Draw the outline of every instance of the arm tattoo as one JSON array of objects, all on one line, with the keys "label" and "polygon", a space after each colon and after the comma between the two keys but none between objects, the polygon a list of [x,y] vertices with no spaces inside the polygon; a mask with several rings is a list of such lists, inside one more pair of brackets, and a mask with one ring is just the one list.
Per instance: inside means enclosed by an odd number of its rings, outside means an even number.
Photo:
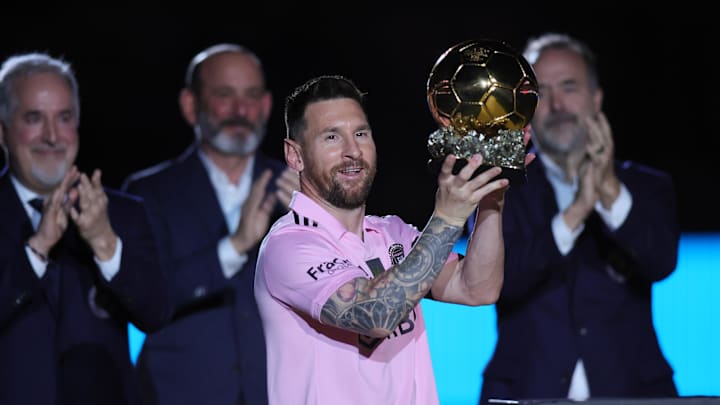
[{"label": "arm tattoo", "polygon": [[451,226],[441,219],[432,217],[415,245],[404,260],[373,279],[355,279],[353,286],[345,285],[339,293],[334,294],[323,307],[321,315],[323,322],[370,336],[372,331],[389,333],[393,331],[427,293],[442,269],[455,244],[461,235],[463,227]]}]

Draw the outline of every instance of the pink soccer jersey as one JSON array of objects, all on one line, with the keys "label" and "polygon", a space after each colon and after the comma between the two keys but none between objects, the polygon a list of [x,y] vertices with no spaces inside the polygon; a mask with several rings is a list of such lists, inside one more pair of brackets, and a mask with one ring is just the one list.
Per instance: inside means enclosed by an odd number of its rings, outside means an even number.
[{"label": "pink soccer jersey", "polygon": [[330,214],[303,194],[296,191],[290,206],[292,210],[275,223],[261,245],[255,277],[255,295],[262,319],[267,346],[269,399],[271,405],[301,404],[312,405],[363,404],[402,405],[438,404],[438,400],[425,326],[420,304],[415,308],[391,336],[383,339],[370,338],[323,324],[319,321],[323,305],[340,286],[357,277],[373,278],[373,271],[383,271],[404,259],[419,231],[396,216],[366,216],[364,222],[364,240],[349,232]]}]

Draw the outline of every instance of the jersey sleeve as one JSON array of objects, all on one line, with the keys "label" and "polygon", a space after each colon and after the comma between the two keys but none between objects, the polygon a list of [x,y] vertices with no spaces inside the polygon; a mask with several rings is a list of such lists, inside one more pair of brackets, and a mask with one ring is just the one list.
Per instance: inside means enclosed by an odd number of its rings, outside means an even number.
[{"label": "jersey sleeve", "polygon": [[258,271],[263,271],[268,291],[273,297],[288,306],[301,311],[320,321],[321,309],[329,298],[342,285],[358,277],[368,278],[371,276],[356,261],[342,252],[337,243],[322,233],[300,229],[290,229],[269,236],[260,253],[258,260]]}]

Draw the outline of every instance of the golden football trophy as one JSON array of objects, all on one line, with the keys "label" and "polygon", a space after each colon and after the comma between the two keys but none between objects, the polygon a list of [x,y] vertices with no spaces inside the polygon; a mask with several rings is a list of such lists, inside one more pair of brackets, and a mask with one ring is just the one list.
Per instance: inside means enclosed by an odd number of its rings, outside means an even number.
[{"label": "golden football trophy", "polygon": [[524,129],[529,123],[535,111],[539,98],[537,81],[533,69],[524,57],[505,42],[491,39],[466,40],[451,47],[442,54],[433,66],[427,84],[427,95],[429,107],[433,117],[440,127],[428,137],[428,150],[431,156],[430,164],[438,168],[447,154],[454,154],[459,158],[453,171],[458,172],[473,154],[480,153],[485,157],[483,164],[474,175],[494,166],[502,166],[503,172],[499,177],[507,178],[513,183],[526,182],[525,164],[526,146],[523,142]]}]

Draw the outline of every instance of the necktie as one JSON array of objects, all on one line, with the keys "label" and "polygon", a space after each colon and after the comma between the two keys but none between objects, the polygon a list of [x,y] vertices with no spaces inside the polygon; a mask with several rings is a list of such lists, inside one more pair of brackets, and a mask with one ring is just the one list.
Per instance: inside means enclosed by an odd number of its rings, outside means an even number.
[{"label": "necktie", "polygon": [[42,216],[43,208],[43,198],[34,198],[30,200],[29,199],[28,203],[35,211],[32,216],[31,221],[34,229],[37,229],[39,223]]},{"label": "necktie", "polygon": [[29,205],[34,208],[37,212],[42,213],[44,201],[43,198],[36,197],[28,201]]},{"label": "necktie", "polygon": [[[60,267],[56,261],[50,260],[46,268],[46,272],[45,276],[48,288],[46,290],[52,303],[57,307],[59,300],[61,280]],[[42,216],[44,200],[41,198],[34,198],[27,202],[32,207]],[[37,223],[33,224],[37,227]]]}]

